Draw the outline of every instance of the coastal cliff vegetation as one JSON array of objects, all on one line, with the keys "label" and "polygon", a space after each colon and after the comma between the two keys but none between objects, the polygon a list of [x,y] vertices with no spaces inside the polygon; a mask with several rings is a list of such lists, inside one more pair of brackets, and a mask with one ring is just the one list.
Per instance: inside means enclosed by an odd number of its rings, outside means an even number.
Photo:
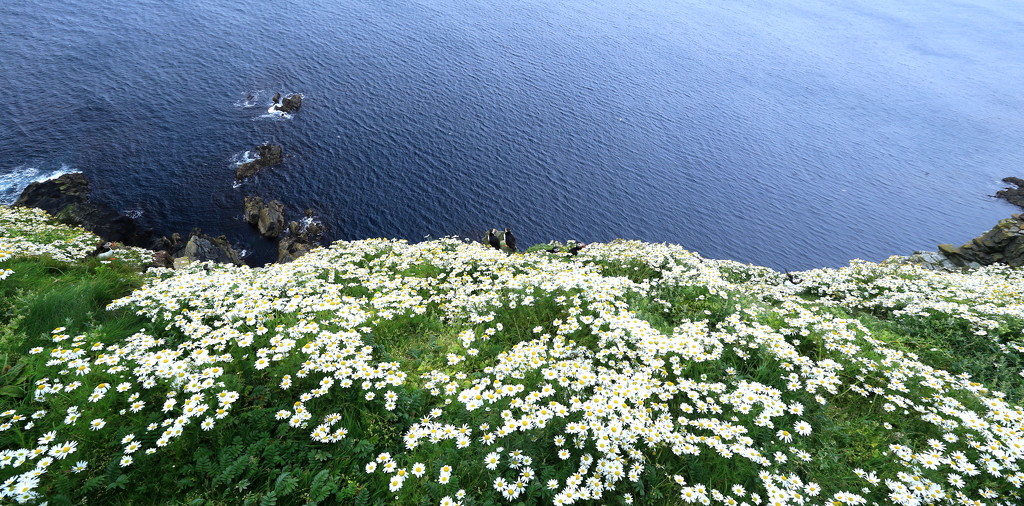
[{"label": "coastal cliff vegetation", "polygon": [[745,504],[749,505],[1020,504],[1024,473],[1024,270],[998,265],[955,271],[932,270],[897,259],[794,273],[704,257],[678,246],[622,240],[590,245],[574,254],[549,252],[546,244],[515,255],[451,238],[415,243],[383,239],[335,242],[292,261],[259,268],[209,263],[146,269],[148,250],[121,247],[106,258],[95,256],[96,235],[57,223],[40,210],[0,207],[0,502],[64,504]]}]

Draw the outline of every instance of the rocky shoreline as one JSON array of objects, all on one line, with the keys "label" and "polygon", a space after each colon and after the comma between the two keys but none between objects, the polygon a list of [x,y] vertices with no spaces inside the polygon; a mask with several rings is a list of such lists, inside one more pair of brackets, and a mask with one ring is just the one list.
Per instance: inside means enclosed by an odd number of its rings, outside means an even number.
[{"label": "rocky shoreline", "polygon": [[1013,177],[1005,177],[1002,181],[1013,186],[1004,189],[999,191],[994,195],[998,198],[1001,198],[1019,207],[1024,208],[1024,179]]},{"label": "rocky shoreline", "polygon": [[255,148],[256,159],[237,165],[235,175],[236,181],[240,181],[254,175],[262,170],[282,163],[283,159],[283,151],[281,146],[270,144],[263,144]]},{"label": "rocky shoreline", "polygon": [[[918,251],[907,257],[899,257],[901,261],[918,264],[928,268],[951,271],[972,269],[993,264],[1003,264],[1013,267],[1024,267],[1024,214],[1014,214],[1002,220],[991,229],[959,247],[951,244],[940,244],[937,251]],[[1013,177],[1006,177],[1001,181],[1015,186],[998,191],[995,196],[1024,209],[1024,179]]]},{"label": "rocky shoreline", "polygon": [[69,173],[54,179],[29,184],[12,206],[21,207],[34,207],[44,210],[64,223],[80,225],[104,239],[113,242],[118,242],[133,246],[149,247],[154,239],[152,230],[141,229],[132,218],[124,215],[105,203],[93,201],[90,197],[89,183],[82,173]]},{"label": "rocky shoreline", "polygon": [[[153,230],[143,228],[133,219],[119,212],[107,204],[93,200],[90,196],[89,182],[83,174],[71,173],[50,180],[32,183],[24,189],[14,206],[41,208],[63,223],[81,227],[99,236],[104,242],[117,243],[149,249],[154,252],[153,266],[178,268],[193,262],[211,262],[240,265],[246,264],[239,251],[233,247],[225,236],[211,236],[196,227],[186,235],[174,232],[169,236],[157,237]],[[304,219],[286,223],[283,204],[275,200],[265,203],[261,197],[246,197],[244,207],[246,221],[255,226],[261,235],[278,241],[278,263],[290,262],[323,243],[324,227],[312,217],[312,210],[306,210]]]},{"label": "rocky shoreline", "polygon": [[[83,227],[107,241],[150,249],[155,253],[153,265],[177,268],[190,263],[207,261],[240,265],[245,263],[240,254],[224,236],[212,237],[195,228],[185,237],[175,232],[169,237],[156,237],[153,230],[140,227],[133,219],[117,211],[107,204],[90,199],[89,181],[81,173],[71,173],[50,180],[31,183],[13,205],[43,209],[64,223]],[[893,257],[889,261],[913,263],[931,269],[952,271],[967,270],[994,264],[1003,264],[1013,267],[1024,267],[1024,214],[1014,214],[998,223],[993,228],[959,247],[949,244],[940,244],[937,251],[917,251],[910,255]],[[245,196],[243,207],[244,218],[261,236],[278,242],[277,263],[290,262],[322,244],[325,228],[314,218],[312,209],[305,210],[303,219],[286,221],[284,204],[276,200],[265,201],[261,196]],[[999,191],[996,196],[1024,208],[1024,179],[1008,177],[1002,180],[1017,187]],[[275,153],[280,156],[280,146]]]},{"label": "rocky shoreline", "polygon": [[[96,250],[108,248],[107,243],[121,244],[153,250],[153,266],[178,268],[193,262],[211,262],[240,265],[246,264],[242,255],[225,236],[211,236],[196,228],[187,234],[173,233],[169,236],[157,237],[153,230],[141,228],[134,219],[119,212],[109,205],[91,199],[88,179],[82,173],[72,173],[45,181],[32,183],[24,189],[14,206],[42,208],[63,223],[82,227],[103,239]],[[276,200],[265,201],[262,197],[250,195],[244,198],[243,213],[246,222],[253,226],[263,238],[277,241],[277,263],[289,262],[322,244],[325,229],[322,224],[314,218],[312,210],[306,209],[301,220],[287,221],[284,204]],[[246,157],[253,157],[235,166],[235,182],[251,177],[263,170],[284,163],[283,147],[266,142],[246,153]],[[300,110],[304,96],[300,93],[283,94],[279,92],[274,95],[268,112],[290,115]]]},{"label": "rocky shoreline", "polygon": [[905,258],[906,261],[934,269],[951,271],[972,269],[999,263],[1014,267],[1024,266],[1024,214],[1014,214],[1009,218],[1002,220],[990,230],[959,247],[949,244],[940,244],[937,251],[918,251]]}]

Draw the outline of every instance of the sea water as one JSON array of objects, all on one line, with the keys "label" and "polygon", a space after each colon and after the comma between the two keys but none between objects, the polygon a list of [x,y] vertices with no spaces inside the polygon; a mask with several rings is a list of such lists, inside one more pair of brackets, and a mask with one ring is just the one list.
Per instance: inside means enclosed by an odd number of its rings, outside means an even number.
[{"label": "sea water", "polygon": [[[1024,3],[991,0],[932,1],[690,0],[513,1],[439,0],[241,2],[224,0],[5,0],[0,6],[0,199],[10,203],[28,182],[69,171],[82,171],[92,182],[93,194],[165,234],[200,227],[212,235],[225,234],[258,261],[273,259],[273,246],[242,221],[242,198],[251,194],[282,200],[295,220],[309,207],[328,228],[328,238],[480,236],[490,227],[512,227],[522,244],[560,240],[603,241],[618,238],[677,243],[706,255],[790,269],[844,265],[851,257],[878,260],[945,242],[962,243],[1016,210],[992,197],[1004,175],[1024,176]],[[243,182],[234,181],[234,166],[263,141],[282,145],[286,161]],[[291,116],[268,113],[274,93],[304,93],[303,109]]]}]

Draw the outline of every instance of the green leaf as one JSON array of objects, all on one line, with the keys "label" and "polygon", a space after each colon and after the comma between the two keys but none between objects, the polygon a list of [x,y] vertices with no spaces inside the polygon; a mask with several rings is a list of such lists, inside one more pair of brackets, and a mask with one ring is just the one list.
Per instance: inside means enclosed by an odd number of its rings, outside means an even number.
[{"label": "green leaf", "polygon": [[4,396],[17,398],[25,395],[25,392],[20,387],[13,385],[7,385],[0,388],[0,396]]},{"label": "green leaf", "polygon": [[368,491],[366,488],[362,488],[359,493],[355,498],[354,504],[357,506],[364,506],[368,504],[370,499]]},{"label": "green leaf", "polygon": [[[27,363],[23,361],[20,361],[9,369],[9,370],[5,372],[5,376],[13,378],[17,378],[19,374],[26,368]],[[24,377],[20,379],[24,380]]]},{"label": "green leaf", "polygon": [[106,482],[106,475],[100,475],[86,481],[82,488],[83,493],[87,493],[102,485],[105,480]]},{"label": "green leaf", "polygon": [[273,490],[263,496],[260,501],[260,506],[272,506],[276,505],[277,501],[277,496]]},{"label": "green leaf", "polygon": [[324,469],[315,475],[310,486],[309,497],[311,503],[318,503],[322,501],[336,489],[336,485],[335,481],[330,479],[330,475],[328,470]]},{"label": "green leaf", "polygon": [[123,490],[126,489],[126,485],[128,484],[128,476],[124,474],[120,474],[115,481],[107,485],[107,490],[116,489],[114,488]]},{"label": "green leaf", "polygon": [[289,472],[283,472],[278,477],[275,484],[274,492],[281,496],[285,496],[294,491],[298,484],[298,479]]}]

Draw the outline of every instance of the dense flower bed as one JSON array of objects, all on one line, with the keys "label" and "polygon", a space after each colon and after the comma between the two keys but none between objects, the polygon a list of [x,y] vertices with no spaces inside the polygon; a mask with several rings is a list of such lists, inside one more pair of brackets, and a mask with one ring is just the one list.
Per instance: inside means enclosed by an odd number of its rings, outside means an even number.
[{"label": "dense flower bed", "polygon": [[[326,448],[365,433],[349,410],[384,413],[416,409],[398,444],[365,461],[362,471],[378,496],[401,502],[470,503],[488,498],[509,501],[634,503],[655,489],[673,489],[671,502],[739,504],[1018,504],[1021,500],[1024,409],[969,376],[938,369],[886,343],[852,313],[872,310],[889,319],[941,314],[968,322],[971,332],[1002,344],[1004,353],[1019,353],[1021,336],[1007,332],[1024,316],[1022,271],[995,267],[964,274],[937,273],[906,265],[855,262],[848,268],[802,272],[796,285],[771,269],[703,258],[678,246],[624,241],[592,245],[577,256],[541,253],[509,255],[449,238],[419,243],[375,239],[336,243],[289,264],[258,268],[196,265],[177,271],[154,269],[151,283],[110,306],[134,311],[153,324],[122,342],[108,343],[54,329],[51,346],[33,349],[46,376],[36,383],[35,407],[0,412],[0,495],[22,502],[37,500],[45,481],[105,463],[74,458],[83,438],[113,437],[116,426],[121,453],[104,457],[127,469],[168,450],[190,433],[218,430],[244,394],[243,382],[271,382],[281,395],[276,420]],[[70,260],[81,252],[70,246],[58,248]],[[35,254],[29,246],[15,246],[12,255]]]}]

